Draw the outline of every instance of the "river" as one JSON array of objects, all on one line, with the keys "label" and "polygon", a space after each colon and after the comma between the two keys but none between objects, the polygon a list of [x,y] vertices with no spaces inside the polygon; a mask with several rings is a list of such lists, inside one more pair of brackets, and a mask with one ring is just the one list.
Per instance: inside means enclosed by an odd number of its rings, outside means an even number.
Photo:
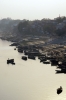
[{"label": "river", "polygon": [[[36,60],[30,60],[28,59],[27,61],[23,61],[21,58],[23,54],[18,53],[17,50],[14,50],[14,47],[8,46],[12,43],[11,42],[5,41],[0,40],[0,100],[66,100],[66,74],[55,74],[56,67],[55,66],[53,67],[49,64],[50,65],[41,64],[37,57]],[[14,65],[10,65],[12,64],[7,65],[7,62],[6,64],[8,58],[14,58],[15,63],[17,64]],[[61,86],[63,87],[63,91],[62,93],[58,95],[56,92],[56,89],[60,87]]]}]

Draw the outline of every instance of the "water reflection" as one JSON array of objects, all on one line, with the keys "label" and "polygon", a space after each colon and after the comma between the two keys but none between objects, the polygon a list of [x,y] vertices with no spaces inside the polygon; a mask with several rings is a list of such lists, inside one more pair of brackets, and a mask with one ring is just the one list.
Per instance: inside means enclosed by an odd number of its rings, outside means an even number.
[{"label": "water reflection", "polygon": [[[37,57],[35,61],[33,60],[28,59],[26,62],[21,59],[21,58],[23,54],[18,53],[17,50],[14,50],[14,47],[9,47],[9,43],[10,44],[8,41],[5,45],[5,42],[0,40],[0,100],[63,100],[61,99],[65,100],[66,98],[66,76],[63,74],[55,74],[56,67],[51,67],[51,64],[47,65],[40,63],[40,60],[38,60]],[[10,64],[8,66],[7,64],[7,60],[8,58],[12,58],[13,60],[13,57],[16,64],[14,66]],[[58,96],[56,92],[56,89],[60,86],[64,87],[63,88],[63,92]],[[6,51],[4,48],[6,48],[7,47]]]}]

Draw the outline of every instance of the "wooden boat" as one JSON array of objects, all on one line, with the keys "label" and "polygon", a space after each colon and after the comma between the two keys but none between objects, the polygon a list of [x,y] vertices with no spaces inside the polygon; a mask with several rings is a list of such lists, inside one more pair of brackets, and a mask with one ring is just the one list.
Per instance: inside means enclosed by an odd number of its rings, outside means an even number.
[{"label": "wooden boat", "polygon": [[50,64],[50,61],[45,61],[42,63],[46,64]]},{"label": "wooden boat", "polygon": [[14,60],[15,59],[9,59],[8,57],[7,64],[11,64],[15,65]]},{"label": "wooden boat", "polygon": [[60,86],[61,87],[57,89],[57,94],[59,95],[62,91],[62,87]]},{"label": "wooden boat", "polygon": [[27,59],[27,57],[26,56],[22,56],[22,59],[26,61]]},{"label": "wooden boat", "polygon": [[16,50],[16,48],[13,49]]},{"label": "wooden boat", "polygon": [[29,56],[28,54],[28,58],[31,59],[35,60],[35,56]]},{"label": "wooden boat", "polygon": [[49,61],[51,61],[51,66],[57,66],[58,65],[58,61],[53,59]]}]

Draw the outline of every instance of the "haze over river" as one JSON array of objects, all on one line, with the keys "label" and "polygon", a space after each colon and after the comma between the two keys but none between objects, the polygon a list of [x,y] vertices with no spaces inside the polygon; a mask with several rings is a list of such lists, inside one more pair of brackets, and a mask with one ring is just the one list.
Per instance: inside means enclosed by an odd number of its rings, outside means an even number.
[{"label": "haze over river", "polygon": [[[17,52],[19,51],[15,50],[14,51],[14,47],[8,46],[12,43],[11,42],[5,41],[0,40],[0,100],[66,100],[66,74],[55,74],[56,67],[54,65],[53,68],[50,64],[46,65],[42,63],[41,64],[39,60],[38,59],[37,57],[36,60],[30,60],[28,59],[27,61],[23,61],[21,58],[21,57],[23,54]],[[7,65],[7,59],[9,58],[13,58],[16,64],[14,65],[10,65],[12,64]],[[56,93],[56,89],[60,87],[61,85],[63,89],[63,92],[60,94],[59,95]]]}]

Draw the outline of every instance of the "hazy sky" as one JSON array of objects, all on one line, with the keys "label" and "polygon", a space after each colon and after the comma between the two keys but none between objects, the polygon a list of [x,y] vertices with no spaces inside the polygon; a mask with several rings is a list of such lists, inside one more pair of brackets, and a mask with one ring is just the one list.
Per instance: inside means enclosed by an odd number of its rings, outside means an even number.
[{"label": "hazy sky", "polygon": [[51,18],[52,19],[58,17],[60,13],[60,16],[66,16],[66,0],[0,0],[0,20],[1,18],[5,18],[9,17],[13,19],[25,19],[32,20],[36,19]]}]

